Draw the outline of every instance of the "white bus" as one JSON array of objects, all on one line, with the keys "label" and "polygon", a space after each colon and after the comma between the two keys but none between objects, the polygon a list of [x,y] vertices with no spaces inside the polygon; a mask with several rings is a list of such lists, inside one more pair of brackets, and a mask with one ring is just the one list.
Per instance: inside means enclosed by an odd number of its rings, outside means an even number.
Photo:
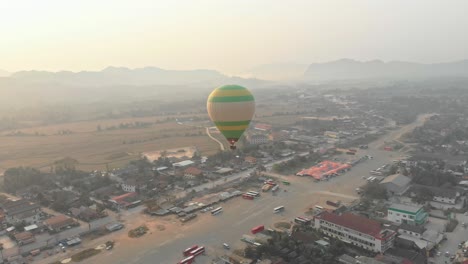
[{"label": "white bus", "polygon": [[295,223],[306,225],[310,224],[311,223],[311,219],[310,219],[303,217],[297,217],[294,219]]},{"label": "white bus", "polygon": [[280,206],[275,208],[274,209],[274,213],[280,213],[278,212],[284,211],[284,206]]},{"label": "white bus", "polygon": [[320,212],[324,210],[324,208],[320,206],[317,205],[313,208],[316,208],[314,209]]},{"label": "white bus", "polygon": [[212,215],[216,215],[222,212],[223,210],[223,208],[221,207],[219,207],[211,211],[211,213]]},{"label": "white bus", "polygon": [[246,193],[255,197],[259,197],[260,195],[260,193],[258,192],[253,191],[249,191]]}]

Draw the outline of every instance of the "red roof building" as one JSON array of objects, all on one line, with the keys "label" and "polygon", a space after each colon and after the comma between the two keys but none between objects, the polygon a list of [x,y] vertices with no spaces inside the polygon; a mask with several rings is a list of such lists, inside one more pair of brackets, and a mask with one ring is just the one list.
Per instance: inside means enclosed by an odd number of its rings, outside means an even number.
[{"label": "red roof building", "polygon": [[305,169],[300,171],[295,175],[302,176],[310,176],[316,179],[317,180],[322,180],[333,175],[334,174],[345,171],[350,168],[351,168],[351,165],[334,162],[326,160],[308,169]]},{"label": "red roof building", "polygon": [[190,167],[184,170],[184,176],[189,178],[193,178],[198,177],[203,175],[203,171],[196,167]]},{"label": "red roof building", "polygon": [[257,159],[256,158],[251,156],[248,156],[244,158],[245,162],[252,164],[256,164],[257,163]]},{"label": "red roof building", "polygon": [[112,203],[117,207],[122,208],[128,208],[132,206],[137,205],[141,203],[141,200],[139,200],[138,195],[136,192],[131,192],[118,196],[114,197],[108,201]]},{"label": "red roof building", "polygon": [[396,232],[392,230],[383,228],[380,222],[361,216],[350,213],[338,214],[328,212],[324,212],[315,217],[315,222],[314,224],[315,228],[320,230],[327,235],[337,238],[344,242],[348,243],[376,252],[384,252],[391,247],[392,247]]}]

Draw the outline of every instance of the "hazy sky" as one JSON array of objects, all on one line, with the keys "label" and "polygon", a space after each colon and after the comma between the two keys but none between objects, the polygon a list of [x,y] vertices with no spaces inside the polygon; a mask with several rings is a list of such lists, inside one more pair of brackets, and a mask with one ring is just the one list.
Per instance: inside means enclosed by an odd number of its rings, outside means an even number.
[{"label": "hazy sky", "polygon": [[132,67],[155,66],[171,69],[209,68],[229,73],[235,73],[260,64],[287,62],[307,63],[328,61],[346,57],[362,60],[380,59],[387,60],[403,60],[421,62],[441,62],[468,58],[468,0],[462,0],[362,0],[325,0],[321,1],[307,0],[302,1],[288,0],[193,0],[189,1],[165,0],[130,0],[126,1],[110,0],[79,0],[75,1],[59,0],[44,0],[16,1],[0,0],[0,69],[11,71],[35,69],[48,70],[98,70],[110,65]]}]

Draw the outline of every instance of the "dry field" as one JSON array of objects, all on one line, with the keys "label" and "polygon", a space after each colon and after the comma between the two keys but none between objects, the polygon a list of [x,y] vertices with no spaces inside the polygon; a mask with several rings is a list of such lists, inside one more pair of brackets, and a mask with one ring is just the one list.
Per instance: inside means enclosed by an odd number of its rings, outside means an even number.
[{"label": "dry field", "polygon": [[[198,148],[202,155],[209,155],[215,153],[218,149],[219,145],[207,136],[204,129],[178,125],[175,122],[156,124],[146,128],[134,128],[110,130],[97,132],[96,128],[99,124],[103,127],[138,121],[143,122],[155,122],[158,117],[150,118],[120,119],[92,121],[22,129],[21,131],[28,134],[36,132],[45,134],[45,136],[5,136],[6,132],[0,136],[0,173],[7,168],[18,166],[30,166],[47,170],[54,161],[67,156],[74,158],[79,162],[78,168],[84,170],[105,169],[107,164],[110,168],[119,167],[140,156],[142,152],[194,146]],[[55,134],[61,130],[72,130],[73,134],[61,135]]]}]

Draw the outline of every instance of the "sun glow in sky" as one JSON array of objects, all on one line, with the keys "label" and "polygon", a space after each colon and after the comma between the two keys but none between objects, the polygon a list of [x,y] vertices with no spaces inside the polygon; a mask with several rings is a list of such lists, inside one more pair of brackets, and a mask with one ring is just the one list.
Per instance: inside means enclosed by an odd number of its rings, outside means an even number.
[{"label": "sun glow in sky", "polygon": [[468,0],[411,0],[322,0],[287,1],[277,0],[164,0],[131,0],[126,1],[110,0],[81,0],[77,1],[47,0],[14,1],[0,0],[0,69],[11,71],[36,69],[41,70],[99,70],[110,65],[131,67],[156,66],[169,69],[210,68],[233,74],[260,64],[292,62],[301,63],[321,62],[340,58],[398,60],[422,62],[441,62],[468,58],[468,15]]}]

